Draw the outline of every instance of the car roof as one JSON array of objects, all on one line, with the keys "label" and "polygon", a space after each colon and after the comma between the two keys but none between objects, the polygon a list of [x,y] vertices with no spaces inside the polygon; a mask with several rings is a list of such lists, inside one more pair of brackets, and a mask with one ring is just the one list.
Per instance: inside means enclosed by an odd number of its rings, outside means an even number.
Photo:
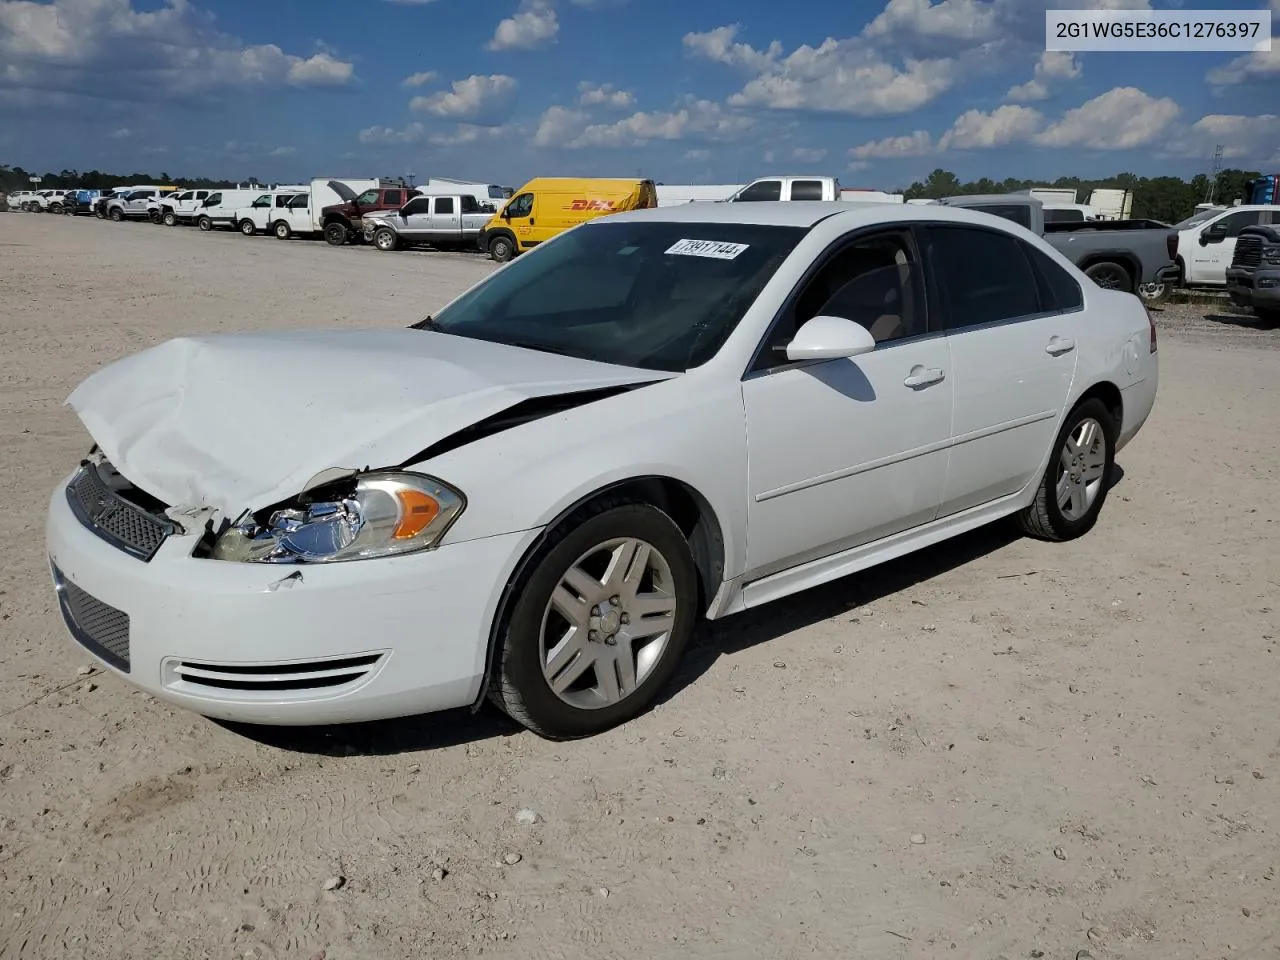
[{"label": "car roof", "polygon": [[810,228],[820,222],[828,220],[842,231],[880,224],[923,221],[964,223],[977,225],[998,226],[1002,229],[1017,228],[1011,221],[967,208],[942,205],[913,205],[884,202],[818,201],[764,201],[760,202],[698,202],[618,213],[593,222],[623,222],[712,223],[765,225]]}]

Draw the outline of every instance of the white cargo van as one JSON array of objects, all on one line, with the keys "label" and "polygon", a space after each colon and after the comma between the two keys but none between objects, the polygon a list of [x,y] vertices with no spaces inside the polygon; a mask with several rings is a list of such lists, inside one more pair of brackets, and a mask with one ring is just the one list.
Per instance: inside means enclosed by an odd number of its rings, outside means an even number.
[{"label": "white cargo van", "polygon": [[248,206],[237,209],[234,215],[234,223],[244,236],[252,236],[261,231],[265,232],[271,230],[276,222],[286,216],[286,212],[289,202],[300,196],[305,196],[306,187],[292,188],[285,187],[261,192]]},{"label": "white cargo van", "polygon": [[[209,231],[215,228],[234,228],[238,226],[237,211],[250,206],[267,192],[261,186],[251,189],[229,189],[212,191],[199,208],[195,211],[194,218],[195,225],[203,231]],[[279,188],[296,192],[305,189],[301,186],[288,186]]]},{"label": "white cargo van", "polygon": [[264,228],[281,240],[295,235],[307,237],[322,235],[324,230],[323,213],[325,207],[342,204],[348,199],[334,188],[335,183],[355,194],[380,187],[384,182],[379,179],[316,178],[312,180],[311,184],[274,213],[269,224]]}]

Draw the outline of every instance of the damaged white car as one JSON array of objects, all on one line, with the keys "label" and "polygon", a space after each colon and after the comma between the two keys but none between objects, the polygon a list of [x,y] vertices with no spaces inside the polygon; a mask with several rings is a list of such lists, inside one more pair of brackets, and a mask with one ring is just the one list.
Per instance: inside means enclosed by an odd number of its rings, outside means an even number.
[{"label": "damaged white car", "polygon": [[592,735],[638,714],[671,678],[699,617],[722,618],[1013,514],[1036,536],[1065,540],[1089,531],[1103,506],[1114,455],[1145,423],[1157,390],[1156,328],[1136,297],[1098,288],[1041,239],[1006,220],[946,207],[795,203],[690,205],[615,215],[573,229],[504,267],[411,329],[268,333],[176,339],[91,375],[69,398],[96,446],[52,496],[46,538],[61,612],[73,638],[114,672],[160,698],[212,717],[268,724],[348,723],[495,702],[530,729],[555,739]]}]

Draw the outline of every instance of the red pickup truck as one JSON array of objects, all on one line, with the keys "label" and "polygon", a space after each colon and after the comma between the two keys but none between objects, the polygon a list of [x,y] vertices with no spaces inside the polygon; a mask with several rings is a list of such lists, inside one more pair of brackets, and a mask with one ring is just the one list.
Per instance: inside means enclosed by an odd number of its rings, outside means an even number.
[{"label": "red pickup truck", "polygon": [[420,191],[403,185],[371,188],[357,196],[349,188],[337,189],[344,184],[331,182],[330,186],[343,198],[343,203],[325,206],[322,211],[322,224],[326,241],[331,245],[340,246],[352,240],[363,239],[363,228],[362,217],[364,213],[382,210],[397,210],[411,199],[420,195]]}]

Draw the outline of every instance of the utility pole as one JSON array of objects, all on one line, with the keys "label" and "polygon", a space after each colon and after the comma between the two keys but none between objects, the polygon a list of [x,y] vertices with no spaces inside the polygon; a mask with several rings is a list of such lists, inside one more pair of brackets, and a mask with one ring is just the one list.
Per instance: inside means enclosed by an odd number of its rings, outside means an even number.
[{"label": "utility pole", "polygon": [[1220,144],[1216,146],[1213,163],[1205,198],[1205,202],[1211,204],[1214,202],[1218,180],[1222,168],[1224,145]]}]

